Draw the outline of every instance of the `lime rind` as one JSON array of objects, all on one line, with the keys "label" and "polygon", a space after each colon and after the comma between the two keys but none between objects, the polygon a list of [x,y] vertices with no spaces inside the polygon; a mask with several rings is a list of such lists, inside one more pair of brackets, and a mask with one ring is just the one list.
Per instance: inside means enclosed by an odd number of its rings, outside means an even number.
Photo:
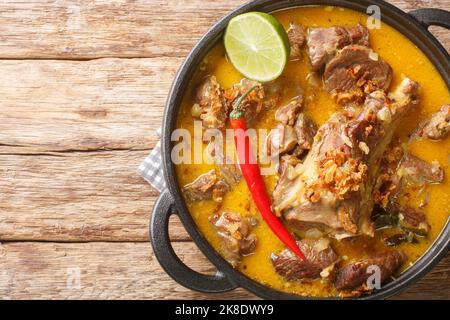
[{"label": "lime rind", "polygon": [[263,82],[271,81],[279,77],[282,73],[288,60],[290,47],[288,38],[286,32],[281,24],[272,16],[268,14],[260,12],[251,12],[239,15],[230,20],[224,36],[224,42],[228,57],[230,61],[237,70],[247,78]]}]

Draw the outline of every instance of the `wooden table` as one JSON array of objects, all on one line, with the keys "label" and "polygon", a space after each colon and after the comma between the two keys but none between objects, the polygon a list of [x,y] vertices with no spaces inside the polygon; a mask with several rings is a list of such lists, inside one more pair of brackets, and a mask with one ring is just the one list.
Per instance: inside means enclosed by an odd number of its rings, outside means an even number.
[{"label": "wooden table", "polygon": [[[43,298],[160,299],[255,298],[241,288],[221,295],[200,294],[181,287],[166,275],[153,256],[147,233],[150,212],[158,194],[136,172],[137,167],[157,142],[155,130],[160,126],[165,98],[172,80],[183,59],[201,36],[218,18],[244,2],[240,0],[141,0],[93,1],[43,0],[39,1],[4,0],[0,4],[0,297],[7,299]],[[422,280],[397,297],[399,298],[450,298],[450,256],[448,256]],[[199,252],[179,222],[172,221],[171,230],[174,247],[184,262],[198,271],[210,273],[215,270]],[[423,7],[438,7],[450,10],[450,2],[445,0],[390,1],[405,10]],[[444,29],[432,28],[448,50],[450,46],[450,33]]]}]

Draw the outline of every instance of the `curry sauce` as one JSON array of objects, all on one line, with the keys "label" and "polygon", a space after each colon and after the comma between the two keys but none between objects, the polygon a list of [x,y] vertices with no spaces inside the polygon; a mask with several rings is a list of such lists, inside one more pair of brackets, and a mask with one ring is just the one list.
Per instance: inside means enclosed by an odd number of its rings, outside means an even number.
[{"label": "curry sauce", "polygon": [[[410,134],[424,121],[444,104],[450,102],[450,93],[445,83],[436,69],[423,53],[408,39],[390,26],[382,23],[381,29],[370,29],[370,46],[393,68],[393,80],[390,88],[395,88],[405,74],[421,85],[420,106],[405,119],[397,130],[396,135],[404,142],[408,142]],[[446,178],[443,183],[427,185],[425,190],[429,195],[429,202],[423,209],[431,227],[427,238],[422,238],[416,243],[403,243],[398,247],[409,256],[402,269],[408,268],[425,252],[440,233],[450,214],[450,136],[440,141],[434,141],[427,139],[416,140],[407,144],[411,153],[429,162],[437,160],[444,170]],[[283,88],[281,98],[276,107],[262,111],[253,127],[257,129],[261,128],[269,130],[276,126],[274,115],[276,109],[285,104],[292,98],[302,92],[304,96],[304,103],[302,111],[308,115],[320,126],[334,114],[342,109],[321,86],[312,86],[308,76],[310,68],[306,50],[301,60],[289,62],[280,78],[275,81]],[[270,260],[271,253],[281,251],[285,247],[260,218],[260,223],[253,230],[258,239],[256,251],[252,255],[245,256],[237,268],[249,277],[263,284],[282,291],[308,296],[335,296],[339,293],[327,280],[321,279],[289,282],[276,273]],[[224,196],[223,202],[205,201],[188,204],[189,210],[201,232],[217,251],[221,252],[219,239],[209,219],[215,213],[221,211],[238,212],[244,217],[259,217],[244,180],[237,185]],[[178,117],[177,127],[188,129],[193,135],[193,125],[194,119],[191,115],[193,100],[192,91],[202,78],[208,75],[214,75],[224,90],[239,82],[243,78],[227,60],[223,46],[220,42],[205,58],[189,87]],[[325,27],[337,25],[354,25],[358,23],[366,26],[367,16],[352,10],[334,7],[301,7],[272,13],[287,29],[290,22],[296,22],[306,27]],[[344,262],[363,258],[370,254],[387,250],[382,240],[393,231],[391,229],[377,231],[375,237],[361,236],[338,241],[332,240],[333,247]],[[176,167],[179,184],[182,186],[192,181],[202,174],[214,168],[215,164],[181,164]],[[271,195],[278,178],[274,175],[265,177],[267,189]],[[421,199],[417,198],[411,201],[418,203]]]}]

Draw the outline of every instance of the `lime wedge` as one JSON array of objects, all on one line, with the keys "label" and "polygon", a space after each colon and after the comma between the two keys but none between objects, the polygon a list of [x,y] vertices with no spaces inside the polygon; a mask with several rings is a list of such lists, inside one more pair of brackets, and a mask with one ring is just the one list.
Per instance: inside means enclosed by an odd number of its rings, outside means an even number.
[{"label": "lime wedge", "polygon": [[290,51],[288,36],[283,26],[272,16],[268,14],[260,12],[251,12],[239,15],[230,20],[225,33],[224,40],[225,47],[229,60],[237,70],[247,78],[263,82],[272,81],[281,75],[288,60]]}]

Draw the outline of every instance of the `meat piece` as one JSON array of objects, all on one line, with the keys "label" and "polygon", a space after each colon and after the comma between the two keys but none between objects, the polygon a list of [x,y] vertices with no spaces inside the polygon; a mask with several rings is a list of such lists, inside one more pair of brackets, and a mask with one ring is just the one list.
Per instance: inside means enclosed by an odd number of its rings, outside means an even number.
[{"label": "meat piece", "polygon": [[444,172],[441,166],[436,161],[431,164],[413,155],[406,153],[403,158],[400,165],[399,174],[403,177],[407,178],[415,182],[420,183],[424,182],[429,183],[441,183],[444,178]]},{"label": "meat piece", "polygon": [[281,178],[286,175],[288,175],[288,170],[292,170],[297,164],[301,163],[297,156],[293,155],[284,155],[281,157],[281,161],[280,166],[278,171],[279,171]]},{"label": "meat piece", "polygon": [[372,194],[376,205],[385,210],[386,210],[392,207],[401,190],[401,180],[397,173],[397,169],[402,158],[404,152],[399,139],[394,139],[386,149],[381,159],[379,174],[374,187]]},{"label": "meat piece", "polygon": [[240,240],[240,251],[241,255],[245,256],[251,254],[255,251],[257,243],[257,236],[254,234],[250,234],[244,238]]},{"label": "meat piece", "polygon": [[280,101],[282,97],[283,93],[283,82],[281,78],[279,78],[275,80],[267,83],[264,83],[263,87],[264,87],[264,104],[263,108],[270,109],[276,107]]},{"label": "meat piece", "polygon": [[228,105],[228,109],[231,110],[235,101],[243,94],[250,89],[254,85],[258,85],[244,100],[241,105],[241,108],[244,112],[247,123],[251,123],[261,111],[264,105],[264,101],[265,95],[264,87],[259,83],[255,81],[247,79],[243,79],[240,83],[233,86],[225,91],[224,95]]},{"label": "meat piece", "polygon": [[[344,111],[333,116],[318,130],[311,149],[302,164],[297,165],[290,179],[279,180],[273,194],[274,211],[278,214],[283,214],[288,224],[299,230],[304,230],[313,227],[321,229],[338,239],[363,234],[373,236],[374,228],[370,218],[374,204],[372,192],[380,167],[380,160],[398,125],[405,116],[413,110],[418,103],[418,84],[405,77],[397,90],[390,95],[396,99],[392,101],[384,92],[378,91],[369,95],[361,112],[355,116],[350,116]],[[378,117],[379,112],[389,112],[389,117]],[[361,144],[366,145],[362,150]]]},{"label": "meat piece", "polygon": [[216,128],[220,129],[224,128],[228,112],[228,108],[225,100],[223,91],[218,82],[215,76],[208,76],[196,90],[195,99],[200,109],[200,118],[202,121],[203,127],[208,128]]},{"label": "meat piece", "polygon": [[226,183],[232,186],[237,184],[241,181],[242,177],[242,174],[239,165],[236,163],[226,163],[224,159],[224,162],[217,164]]},{"label": "meat piece", "polygon": [[[301,160],[295,155],[285,154],[287,155],[282,155],[280,160],[280,164],[278,168],[278,171],[280,175],[278,180],[278,184],[283,185],[289,183],[295,175],[295,167],[301,163]],[[277,216],[280,216],[279,212]]]},{"label": "meat piece", "polygon": [[207,146],[206,151],[214,160],[219,169],[221,174],[225,181],[228,185],[233,186],[239,183],[242,178],[242,174],[240,169],[239,164],[225,156],[223,150],[216,151],[216,143],[212,140]]},{"label": "meat piece", "polygon": [[379,266],[381,273],[380,278],[381,284],[385,283],[401,266],[407,259],[407,257],[402,251],[388,251],[383,253],[348,265],[339,270],[335,282],[335,287],[339,290],[371,291],[371,288],[366,284],[368,278],[374,273],[367,269],[371,266]]},{"label": "meat piece", "polygon": [[424,126],[421,131],[421,136],[424,135],[430,139],[435,140],[439,140],[445,138],[449,134],[450,130],[450,105],[443,105],[439,111],[433,115],[429,121]]},{"label": "meat piece", "polygon": [[267,145],[269,154],[276,155],[292,151],[295,147],[295,155],[300,156],[304,150],[309,150],[311,147],[313,139],[317,129],[313,121],[305,115],[299,112],[302,106],[303,100],[303,96],[297,96],[291,100],[288,104],[278,109],[275,114],[275,119],[280,122],[276,129],[272,130],[269,135],[267,141]]},{"label": "meat piece", "polygon": [[369,32],[368,28],[361,25],[362,24],[358,24],[355,26],[351,27],[347,27],[346,30],[348,33],[351,39],[351,43],[369,47],[370,46],[369,39]]},{"label": "meat piece", "polygon": [[392,247],[401,245],[403,243],[417,243],[417,240],[412,232],[407,232],[409,233],[401,233],[395,234],[384,239],[384,243],[386,246],[390,246]]},{"label": "meat piece", "polygon": [[294,128],[296,133],[297,138],[297,142],[299,146],[302,150],[310,150],[313,143],[314,136],[315,136],[317,131],[317,127],[311,118],[304,114],[300,113],[297,118]]},{"label": "meat piece", "polygon": [[306,39],[306,33],[304,27],[296,23],[291,22],[287,31],[287,33],[290,45],[291,50],[290,53],[290,59],[293,60],[298,60],[302,58],[301,48],[302,48],[305,43]]},{"label": "meat piece", "polygon": [[320,70],[328,61],[332,59],[339,49],[341,49],[350,44],[357,44],[365,46],[369,46],[369,34],[368,29],[358,24],[357,26],[351,27],[346,27],[336,26],[328,28],[310,28],[308,31],[307,40],[308,50],[311,66],[314,72]]},{"label": "meat piece", "polygon": [[282,107],[281,107],[276,111],[275,115],[275,119],[280,122],[284,125],[288,125],[293,126],[296,120],[297,116],[299,112],[302,107],[303,101],[303,96],[301,95],[296,97],[295,97],[289,101],[289,103]]},{"label": "meat piece", "polygon": [[275,271],[289,281],[294,281],[306,278],[311,279],[318,278],[322,275],[324,277],[328,277],[335,264],[339,259],[337,255],[331,246],[329,239],[323,238],[318,240],[304,239],[297,242],[297,244],[305,256],[306,260],[301,260],[293,253],[288,249],[283,250],[280,254],[272,253],[271,258]]},{"label": "meat piece", "polygon": [[429,233],[430,226],[427,221],[426,217],[424,213],[418,209],[411,207],[407,205],[400,205],[398,214],[399,222],[400,227],[408,231],[410,231],[420,236],[425,236]]},{"label": "meat piece", "polygon": [[276,128],[271,130],[267,137],[266,144],[267,151],[269,155],[274,156],[288,152],[294,149],[297,144],[297,137],[294,129],[292,126],[286,125],[278,124]]},{"label": "meat piece", "polygon": [[324,85],[326,90],[336,99],[338,103],[343,103],[351,101],[355,101],[360,102],[364,100],[365,95],[379,89],[383,90],[387,90],[392,80],[392,68],[374,52],[370,48],[359,45],[349,45],[341,50],[326,66],[324,74]]},{"label": "meat piece", "polygon": [[216,214],[209,218],[211,222],[217,230],[221,243],[224,256],[227,261],[234,266],[238,264],[244,255],[247,255],[253,253],[257,244],[257,238],[255,234],[250,233],[251,229],[249,222],[241,217],[238,213],[222,212],[220,215]]},{"label": "meat piece", "polygon": [[182,191],[187,200],[191,202],[201,201],[208,200],[213,200],[217,202],[221,202],[229,187],[225,182],[217,177],[215,170],[210,171],[201,175],[196,179],[192,182],[188,184],[183,187]]}]

